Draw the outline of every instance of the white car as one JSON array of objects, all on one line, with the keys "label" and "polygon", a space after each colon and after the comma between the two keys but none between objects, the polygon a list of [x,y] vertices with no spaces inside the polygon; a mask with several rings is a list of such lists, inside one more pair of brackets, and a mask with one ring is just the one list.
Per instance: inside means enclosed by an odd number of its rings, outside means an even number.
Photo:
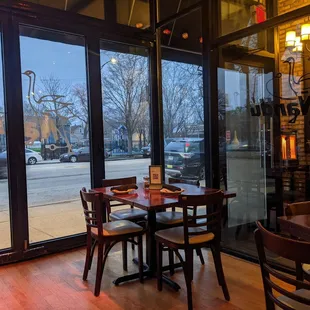
[{"label": "white car", "polygon": [[25,150],[25,156],[26,164],[33,165],[35,165],[38,161],[42,161],[43,159],[41,155],[39,153],[27,148]]}]

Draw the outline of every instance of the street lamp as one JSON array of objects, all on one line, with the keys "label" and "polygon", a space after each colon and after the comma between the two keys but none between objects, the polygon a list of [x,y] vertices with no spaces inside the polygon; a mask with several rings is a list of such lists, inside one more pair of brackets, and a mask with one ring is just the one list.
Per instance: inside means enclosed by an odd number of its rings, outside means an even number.
[{"label": "street lamp", "polygon": [[108,63],[117,64],[118,60],[116,58],[112,57],[111,59],[106,62],[102,65],[101,66],[101,70],[102,70],[104,66],[108,64]]}]

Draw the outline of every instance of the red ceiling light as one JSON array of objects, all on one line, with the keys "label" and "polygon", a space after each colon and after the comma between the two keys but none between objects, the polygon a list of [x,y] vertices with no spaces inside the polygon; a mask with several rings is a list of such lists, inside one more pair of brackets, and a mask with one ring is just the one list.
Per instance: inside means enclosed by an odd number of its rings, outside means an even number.
[{"label": "red ceiling light", "polygon": [[182,38],[186,40],[190,37],[189,36],[188,32],[183,32],[182,34]]},{"label": "red ceiling light", "polygon": [[201,37],[200,36],[199,41],[202,45],[203,41],[203,38]]},{"label": "red ceiling light", "polygon": [[139,23],[141,22],[137,23],[136,24],[136,28],[140,29],[141,28],[144,26],[143,23]]},{"label": "red ceiling light", "polygon": [[172,34],[171,33],[171,30],[169,29],[164,29],[163,32],[163,34],[168,35]]}]

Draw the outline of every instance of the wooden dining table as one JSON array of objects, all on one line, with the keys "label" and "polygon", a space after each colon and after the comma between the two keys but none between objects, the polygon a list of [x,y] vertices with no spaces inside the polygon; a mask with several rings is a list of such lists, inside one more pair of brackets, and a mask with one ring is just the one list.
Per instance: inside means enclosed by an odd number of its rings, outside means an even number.
[{"label": "wooden dining table", "polygon": [[280,225],[281,230],[287,232],[291,235],[297,238],[299,238],[310,242],[310,215],[308,214],[309,215],[304,215],[284,216],[278,217],[278,221]]},{"label": "wooden dining table", "polygon": [[[147,277],[154,277],[156,270],[156,243],[155,239],[156,225],[156,212],[164,210],[173,207],[178,207],[178,198],[179,194],[163,194],[158,190],[151,190],[144,187],[142,182],[138,184],[138,189],[131,193],[127,194],[115,194],[111,191],[111,187],[107,187],[95,188],[94,190],[102,193],[104,198],[107,199],[116,201],[136,207],[146,211],[148,215],[147,218],[148,225],[146,240],[146,267],[143,274]],[[178,184],[169,184],[180,187],[184,190],[181,194],[194,195],[203,195],[218,191],[217,189],[202,187],[194,185],[176,183]],[[115,280],[114,282],[116,285],[139,278],[139,273],[126,275]],[[181,289],[179,285],[164,275],[163,280],[175,290]],[[226,199],[236,197],[236,193],[230,192],[224,192],[224,198]],[[168,270],[169,266],[165,266],[162,271]]]}]

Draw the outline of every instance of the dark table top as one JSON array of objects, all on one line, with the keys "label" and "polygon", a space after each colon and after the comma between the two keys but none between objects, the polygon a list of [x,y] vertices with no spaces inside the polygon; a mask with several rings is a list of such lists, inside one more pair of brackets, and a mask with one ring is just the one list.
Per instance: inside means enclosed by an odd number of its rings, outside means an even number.
[{"label": "dark table top", "polygon": [[310,242],[310,214],[306,215],[284,216],[278,217],[278,219],[281,229],[291,234],[292,236],[300,238]]},{"label": "dark table top", "polygon": [[[138,207],[147,211],[149,210],[153,210],[157,208],[167,208],[179,205],[178,204],[178,194],[164,194],[160,193],[160,190],[151,190],[143,188],[143,183],[138,183],[138,188],[134,193],[130,194],[115,194],[110,191],[111,187],[107,187],[97,188],[95,190],[102,193],[104,197],[110,199],[118,201]],[[206,188],[188,184],[171,184],[180,187],[185,191],[181,194],[196,195],[202,195],[208,193],[216,192],[217,189]],[[230,192],[224,192],[224,198],[231,198],[236,197],[236,193]]]}]

